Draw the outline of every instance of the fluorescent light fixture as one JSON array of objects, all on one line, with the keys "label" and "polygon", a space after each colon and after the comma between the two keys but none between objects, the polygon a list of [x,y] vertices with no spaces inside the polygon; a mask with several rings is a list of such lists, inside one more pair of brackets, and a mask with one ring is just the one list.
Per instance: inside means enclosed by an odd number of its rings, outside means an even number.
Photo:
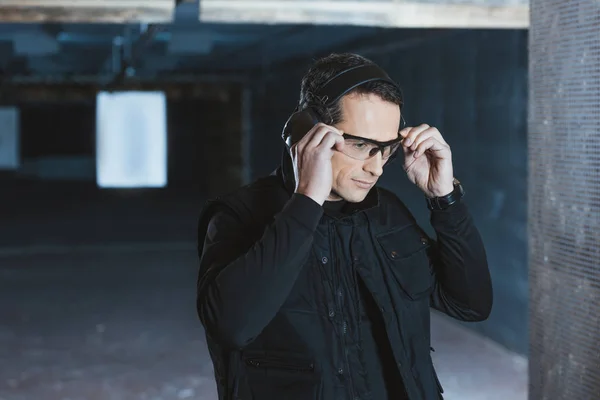
[{"label": "fluorescent light fixture", "polygon": [[14,170],[19,168],[20,160],[20,145],[19,110],[15,107],[0,107],[0,169],[7,170]]},{"label": "fluorescent light fixture", "polygon": [[98,186],[104,188],[131,188],[164,187],[167,183],[167,138],[166,115],[166,98],[163,92],[131,92],[101,92],[97,95],[96,132],[96,165]]}]

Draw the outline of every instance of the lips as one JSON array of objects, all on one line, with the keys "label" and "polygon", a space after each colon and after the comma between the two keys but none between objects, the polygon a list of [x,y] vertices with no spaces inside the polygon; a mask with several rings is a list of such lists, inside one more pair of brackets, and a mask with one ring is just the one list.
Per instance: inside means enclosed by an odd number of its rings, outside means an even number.
[{"label": "lips", "polygon": [[360,180],[353,179],[353,180],[359,187],[367,189],[372,187],[376,182],[374,180],[373,182]]}]

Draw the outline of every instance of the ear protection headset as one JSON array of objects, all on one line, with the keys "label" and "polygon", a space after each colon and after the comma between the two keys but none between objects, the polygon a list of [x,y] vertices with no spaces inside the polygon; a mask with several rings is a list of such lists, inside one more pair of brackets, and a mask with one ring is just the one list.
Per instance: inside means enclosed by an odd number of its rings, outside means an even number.
[{"label": "ear protection headset", "polygon": [[377,81],[382,81],[387,82],[393,85],[402,93],[398,85],[388,75],[388,74],[376,65],[371,64],[348,68],[340,72],[329,80],[314,94],[317,99],[321,99],[321,104],[312,104],[302,110],[297,109],[288,119],[283,129],[282,136],[288,150],[313,128],[318,122],[323,122],[316,108],[326,108],[332,105],[346,94],[355,88],[368,82]]}]

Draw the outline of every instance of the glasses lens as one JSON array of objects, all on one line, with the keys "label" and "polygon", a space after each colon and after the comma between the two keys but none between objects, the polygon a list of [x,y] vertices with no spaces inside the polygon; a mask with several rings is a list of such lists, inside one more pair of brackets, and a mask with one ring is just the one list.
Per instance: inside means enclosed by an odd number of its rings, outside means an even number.
[{"label": "glasses lens", "polygon": [[400,146],[400,143],[396,143],[385,147],[383,151],[383,159],[387,159],[394,156],[398,150]]},{"label": "glasses lens", "polygon": [[357,139],[345,139],[344,148],[343,153],[350,157],[361,160],[365,160],[373,156],[378,151],[378,147],[376,145]]},{"label": "glasses lens", "polygon": [[385,161],[389,158],[398,150],[400,143],[395,143],[382,148],[372,143],[357,139],[345,139],[343,153],[352,158],[360,160],[366,160],[375,156],[378,152],[382,151],[382,157]]}]

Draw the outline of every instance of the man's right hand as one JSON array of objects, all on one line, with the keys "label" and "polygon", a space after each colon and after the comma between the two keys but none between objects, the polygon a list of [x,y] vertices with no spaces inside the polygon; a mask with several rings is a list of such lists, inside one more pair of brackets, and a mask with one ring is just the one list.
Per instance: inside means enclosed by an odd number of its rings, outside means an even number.
[{"label": "man's right hand", "polygon": [[292,161],[293,161],[296,186],[295,192],[303,194],[309,197],[322,206],[330,193],[332,186],[332,165],[331,161],[334,150],[341,150],[344,144],[344,140],[341,131],[331,126],[322,123],[318,123],[297,143],[291,147]]}]

